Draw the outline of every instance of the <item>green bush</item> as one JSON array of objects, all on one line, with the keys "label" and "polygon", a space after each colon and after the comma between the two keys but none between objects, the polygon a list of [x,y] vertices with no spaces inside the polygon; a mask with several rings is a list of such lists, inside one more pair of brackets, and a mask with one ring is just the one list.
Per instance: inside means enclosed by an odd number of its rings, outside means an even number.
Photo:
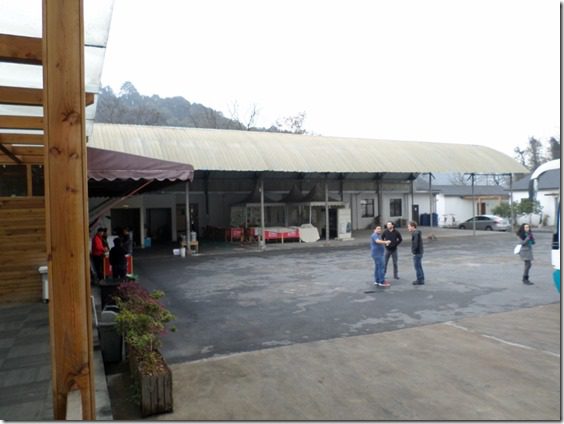
[{"label": "green bush", "polygon": [[162,368],[162,358],[159,352],[161,344],[161,336],[169,329],[174,332],[174,328],[168,328],[167,324],[175,318],[159,301],[165,294],[161,291],[150,292],[135,282],[131,281],[121,284],[118,288],[118,296],[116,300],[119,310],[116,320],[118,329],[123,336],[129,348],[131,354],[135,355],[141,369],[146,374],[154,374]]},{"label": "green bush", "polygon": [[510,204],[506,202],[502,202],[502,203],[492,208],[492,213],[495,215],[503,217],[510,217],[512,216],[511,211],[511,206]]}]

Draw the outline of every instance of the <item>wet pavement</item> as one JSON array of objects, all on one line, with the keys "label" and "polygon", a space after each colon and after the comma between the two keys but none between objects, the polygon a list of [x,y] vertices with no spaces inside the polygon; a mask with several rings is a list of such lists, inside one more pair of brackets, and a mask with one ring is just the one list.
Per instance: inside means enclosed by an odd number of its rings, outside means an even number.
[{"label": "wet pavement", "polygon": [[558,302],[560,298],[551,281],[550,250],[550,233],[538,233],[531,278],[535,286],[521,284],[522,261],[512,253],[516,238],[512,233],[482,233],[475,237],[440,237],[426,241],[423,263],[427,284],[416,288],[410,283],[415,279],[408,239],[399,249],[400,280],[391,280],[392,287],[365,294],[372,289],[373,263],[365,242],[333,248],[291,249],[288,242],[282,250],[268,249],[264,252],[250,252],[182,258],[174,256],[136,256],[136,267],[143,285],[164,290],[166,294],[164,301],[177,318],[175,324],[177,331],[165,337],[164,354],[170,363],[175,363],[300,343],[384,332]]},{"label": "wet pavement", "polygon": [[[531,279],[536,285],[526,286],[521,283],[522,261],[512,253],[517,239],[513,233],[455,232],[434,231],[435,237],[425,240],[424,266],[427,284],[416,287],[410,283],[415,279],[409,248],[409,236],[399,250],[401,280],[392,280],[392,288],[372,288],[373,265],[365,239],[309,245],[271,245],[263,253],[247,246],[202,248],[200,256],[181,258],[154,249],[137,253],[135,267],[143,286],[166,291],[165,303],[176,316],[176,332],[165,336],[163,352],[173,371],[175,412],[153,418],[165,420],[556,420],[561,418],[560,357],[560,297],[551,281],[550,233],[538,233]],[[126,395],[128,382],[126,374],[108,375],[115,419],[140,419],[139,414]]]}]

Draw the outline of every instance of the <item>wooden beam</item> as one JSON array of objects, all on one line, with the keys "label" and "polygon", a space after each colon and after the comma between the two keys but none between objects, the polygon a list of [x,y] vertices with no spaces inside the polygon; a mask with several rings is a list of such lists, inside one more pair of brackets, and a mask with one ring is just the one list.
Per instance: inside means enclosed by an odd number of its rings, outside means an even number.
[{"label": "wooden beam", "polygon": [[49,308],[52,363],[53,410],[55,420],[65,419],[69,391],[79,389],[81,397],[82,415],[83,420],[95,420],[95,401],[90,288],[87,178],[84,76],[84,25],[82,0],[43,0],[43,30],[45,142],[45,188],[47,243],[47,255],[49,272],[50,296]]},{"label": "wooden beam", "polygon": [[41,156],[44,154],[44,150],[43,146],[13,146],[5,145],[3,146],[9,147],[12,152],[16,155],[20,156]]},{"label": "wooden beam", "polygon": [[42,90],[36,89],[14,87],[10,87],[0,86],[0,104],[23,105],[28,105],[43,106],[43,99]]},{"label": "wooden beam", "polygon": [[18,157],[8,148],[4,145],[0,145],[0,151],[10,158],[13,161],[19,164],[22,164],[22,160]]},{"label": "wooden beam", "polygon": [[42,65],[42,42],[41,38],[19,36],[4,34],[0,34],[0,61],[4,62],[19,63],[37,65]]},{"label": "wooden beam", "polygon": [[[43,165],[44,161],[44,156],[22,156],[24,157],[20,157],[22,164],[24,164]],[[0,154],[0,164],[14,164],[14,161],[8,157],[2,154]]]},{"label": "wooden beam", "polygon": [[[43,90],[41,89],[13,87],[0,86],[0,104],[18,105],[37,106],[43,106]],[[94,103],[94,93],[86,93],[86,105],[88,106]]]},{"label": "wooden beam", "polygon": [[39,116],[18,116],[0,115],[0,129],[20,129],[39,130],[43,130],[43,117]]},{"label": "wooden beam", "polygon": [[11,144],[34,145],[43,145],[44,141],[44,136],[40,134],[24,134],[4,133],[0,133],[0,144]]}]

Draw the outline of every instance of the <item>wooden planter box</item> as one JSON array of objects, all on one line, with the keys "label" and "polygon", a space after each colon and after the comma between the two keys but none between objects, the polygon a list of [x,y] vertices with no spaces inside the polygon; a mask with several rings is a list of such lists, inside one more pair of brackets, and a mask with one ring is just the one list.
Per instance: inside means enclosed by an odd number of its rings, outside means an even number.
[{"label": "wooden planter box", "polygon": [[144,417],[161,413],[172,412],[173,408],[172,387],[172,374],[170,369],[167,365],[162,374],[151,376],[139,373],[140,392],[141,412]]},{"label": "wooden planter box", "polygon": [[164,369],[161,373],[154,375],[146,375],[141,372],[135,355],[129,355],[129,362],[131,374],[138,385],[138,392],[140,396],[140,401],[141,413],[143,417],[168,412],[172,412],[173,408],[172,385],[172,374],[170,369],[163,358]]}]

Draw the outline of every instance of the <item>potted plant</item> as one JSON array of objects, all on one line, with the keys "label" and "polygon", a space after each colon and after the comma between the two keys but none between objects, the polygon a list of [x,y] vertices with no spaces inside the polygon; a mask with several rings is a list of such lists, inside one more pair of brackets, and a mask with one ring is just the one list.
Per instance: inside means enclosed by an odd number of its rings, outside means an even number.
[{"label": "potted plant", "polygon": [[[172,377],[170,369],[159,350],[161,345],[161,336],[170,328],[166,327],[175,318],[158,300],[164,296],[163,292],[157,290],[150,292],[135,281],[129,281],[119,285],[116,300],[119,310],[116,319],[117,328],[124,338],[132,378],[137,384],[142,416],[145,416],[172,411]],[[174,327],[169,329],[174,332]]]}]

